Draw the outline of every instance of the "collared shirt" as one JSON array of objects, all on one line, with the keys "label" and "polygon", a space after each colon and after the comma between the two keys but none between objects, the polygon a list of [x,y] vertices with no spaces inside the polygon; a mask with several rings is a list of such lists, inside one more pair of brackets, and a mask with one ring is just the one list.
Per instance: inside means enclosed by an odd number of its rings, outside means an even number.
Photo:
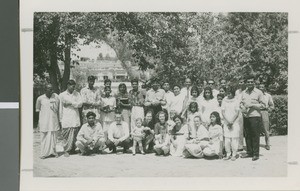
[{"label": "collared shirt", "polygon": [[166,105],[162,106],[163,109],[168,109],[166,110],[171,111],[169,110],[171,102],[174,97],[174,93],[173,92],[169,90],[170,91],[165,92],[165,95]]},{"label": "collared shirt", "polygon": [[[98,104],[98,106],[101,102],[101,93],[99,88],[97,87],[92,88],[94,89],[90,89],[88,85],[87,87],[86,87],[82,89],[81,90],[81,94],[83,103],[94,104]],[[83,110],[92,109],[90,108],[95,108],[95,106],[83,106]]]},{"label": "collared shirt", "polygon": [[92,139],[96,142],[97,142],[99,138],[104,137],[104,135],[102,127],[100,123],[98,122],[93,125],[95,126],[91,126],[87,123],[83,124],[78,134],[76,139],[85,143],[89,140],[87,139]]},{"label": "collared shirt", "polygon": [[193,87],[186,88],[188,87],[184,87],[182,88],[180,93],[186,98],[189,98],[191,95],[191,88]]},{"label": "collared shirt", "polygon": [[265,92],[263,92],[264,103],[267,110],[268,109],[274,109],[275,106],[271,95],[269,93]]},{"label": "collared shirt", "polygon": [[53,93],[49,99],[45,94],[38,97],[36,104],[36,112],[39,112],[39,130],[42,132],[56,131],[59,130],[59,121],[58,117],[59,109],[59,98],[57,94]]},{"label": "collared shirt", "polygon": [[113,121],[108,130],[108,139],[112,141],[115,139],[119,139],[124,140],[128,138],[129,136],[129,128],[128,124],[124,121],[121,121],[120,125],[119,123],[118,125],[116,121]]},{"label": "collared shirt", "polygon": [[145,101],[146,93],[145,91],[141,90],[136,91],[130,90],[129,93],[129,97],[131,101],[132,106],[143,106]]},{"label": "collared shirt", "polygon": [[[75,127],[79,127],[80,125],[80,117],[78,107],[79,109],[82,105],[82,99],[80,93],[78,93],[75,89],[71,95],[67,90],[66,90],[59,95],[60,103],[59,114],[60,112],[60,119],[63,128]],[[72,104],[68,106],[64,106],[64,102],[65,103]]]},{"label": "collared shirt", "polygon": [[151,89],[147,91],[146,95],[146,99],[145,102],[149,102],[151,103],[157,101],[165,101],[165,91],[162,89],[158,89],[155,91],[152,87]]},{"label": "collared shirt", "polygon": [[[242,92],[241,99],[241,103],[242,107],[245,106],[247,106],[249,104],[260,104],[261,106],[261,108],[263,108],[265,107],[264,102],[263,94],[259,89],[255,88],[250,92],[249,92],[248,88]],[[260,117],[261,115],[260,110],[254,109],[256,108],[250,107],[252,108],[246,108],[246,112],[245,110],[244,113],[245,117]]]}]

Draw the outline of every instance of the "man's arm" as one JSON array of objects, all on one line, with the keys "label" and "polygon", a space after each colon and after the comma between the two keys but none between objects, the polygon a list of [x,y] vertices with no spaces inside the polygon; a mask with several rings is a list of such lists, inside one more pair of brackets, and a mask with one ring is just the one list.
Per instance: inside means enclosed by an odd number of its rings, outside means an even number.
[{"label": "man's arm", "polygon": [[84,133],[85,129],[85,126],[83,125],[77,135],[76,139],[79,141],[83,142],[84,144],[88,144],[89,140],[85,139],[84,137],[85,131]]},{"label": "man's arm", "polygon": [[81,108],[83,103],[82,98],[80,94],[80,93],[77,92],[75,103],[72,103],[72,106],[75,108]]},{"label": "man's arm", "polygon": [[125,135],[118,140],[123,141],[126,140],[129,136],[129,128],[127,123],[125,122],[121,125],[125,125],[124,126]]}]

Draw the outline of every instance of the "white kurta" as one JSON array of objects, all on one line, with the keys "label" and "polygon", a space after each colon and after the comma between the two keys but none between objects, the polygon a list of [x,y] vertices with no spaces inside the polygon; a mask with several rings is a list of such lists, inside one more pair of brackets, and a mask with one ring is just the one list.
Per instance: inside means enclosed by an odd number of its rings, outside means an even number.
[{"label": "white kurta", "polygon": [[208,124],[210,123],[210,116],[212,112],[217,111],[218,111],[218,103],[216,99],[212,99],[208,100],[202,99],[200,105],[200,110],[202,122],[204,122]]},{"label": "white kurta", "polygon": [[226,96],[223,100],[221,108],[224,113],[224,115],[229,121],[233,121],[234,118],[237,114],[238,116],[231,127],[233,128],[228,128],[228,124],[225,119],[224,122],[224,137],[233,138],[238,138],[240,135],[240,130],[241,130],[239,118],[240,113],[239,108],[240,103],[238,99],[234,98],[232,99],[228,99]]},{"label": "white kurta", "polygon": [[186,96],[182,96],[184,95],[180,93],[179,95],[173,97],[173,99],[171,101],[170,107],[170,111],[174,110],[174,112],[175,110],[177,114],[180,114],[183,110],[184,103],[185,97]]},{"label": "white kurta", "polygon": [[[78,93],[75,89],[71,95],[67,90],[66,90],[59,95],[60,101],[60,120],[62,124],[62,128],[77,127],[81,126],[80,125],[80,117],[78,107],[79,109],[82,105],[82,99],[80,93]],[[64,103],[69,103],[72,104],[68,106],[64,106]]]}]

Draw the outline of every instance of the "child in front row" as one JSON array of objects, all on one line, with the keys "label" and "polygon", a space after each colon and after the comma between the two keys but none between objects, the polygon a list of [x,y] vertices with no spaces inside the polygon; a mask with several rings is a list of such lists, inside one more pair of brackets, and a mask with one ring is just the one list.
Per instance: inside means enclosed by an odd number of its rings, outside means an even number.
[{"label": "child in front row", "polygon": [[132,152],[134,156],[136,153],[136,147],[139,146],[139,149],[144,156],[145,153],[143,149],[143,147],[142,140],[143,140],[145,136],[145,132],[143,131],[150,130],[150,128],[142,126],[142,120],[141,118],[137,118],[135,122],[135,126],[131,134],[133,138],[133,143]]}]

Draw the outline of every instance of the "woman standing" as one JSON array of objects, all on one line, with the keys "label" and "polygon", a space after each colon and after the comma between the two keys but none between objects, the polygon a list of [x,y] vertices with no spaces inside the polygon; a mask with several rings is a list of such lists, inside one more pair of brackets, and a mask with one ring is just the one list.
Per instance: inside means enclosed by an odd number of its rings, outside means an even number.
[{"label": "woman standing", "polygon": [[183,119],[178,115],[177,115],[172,119],[174,119],[175,125],[171,131],[170,132],[170,143],[171,141],[170,150],[170,154],[173,156],[179,156],[179,157],[183,155],[184,146],[187,140],[188,136],[188,126],[187,124],[183,124]]},{"label": "woman standing", "polygon": [[203,95],[204,99],[201,100],[200,107],[200,113],[201,119],[205,127],[207,127],[209,126],[211,122],[210,120],[210,116],[213,111],[217,111],[218,109],[218,102],[216,98],[215,100],[212,93],[212,89],[210,87],[206,87],[204,90],[204,94]]},{"label": "woman standing", "polygon": [[[118,92],[116,96],[116,99],[117,109],[120,110],[124,121],[131,127],[130,125],[130,121],[131,103],[129,98],[129,94],[128,94],[126,85],[124,83],[120,83],[118,87]],[[129,128],[130,132],[132,131]]]},{"label": "woman standing", "polygon": [[194,116],[194,126],[189,126],[188,131],[189,136],[184,147],[183,155],[187,158],[192,157],[200,158],[204,157],[201,147],[202,144],[210,140],[209,139],[208,131],[202,124],[201,126],[201,121],[200,116],[196,116],[195,118]]},{"label": "woman standing", "polygon": [[227,160],[230,159],[230,155],[232,160],[236,160],[237,156],[238,158],[237,152],[239,144],[240,132],[241,128],[240,125],[239,116],[240,118],[239,100],[235,98],[235,92],[233,88],[229,87],[227,92],[227,96],[223,99],[222,107],[222,111],[224,119],[224,129],[225,145],[225,149],[227,154],[225,158],[223,159]]}]

